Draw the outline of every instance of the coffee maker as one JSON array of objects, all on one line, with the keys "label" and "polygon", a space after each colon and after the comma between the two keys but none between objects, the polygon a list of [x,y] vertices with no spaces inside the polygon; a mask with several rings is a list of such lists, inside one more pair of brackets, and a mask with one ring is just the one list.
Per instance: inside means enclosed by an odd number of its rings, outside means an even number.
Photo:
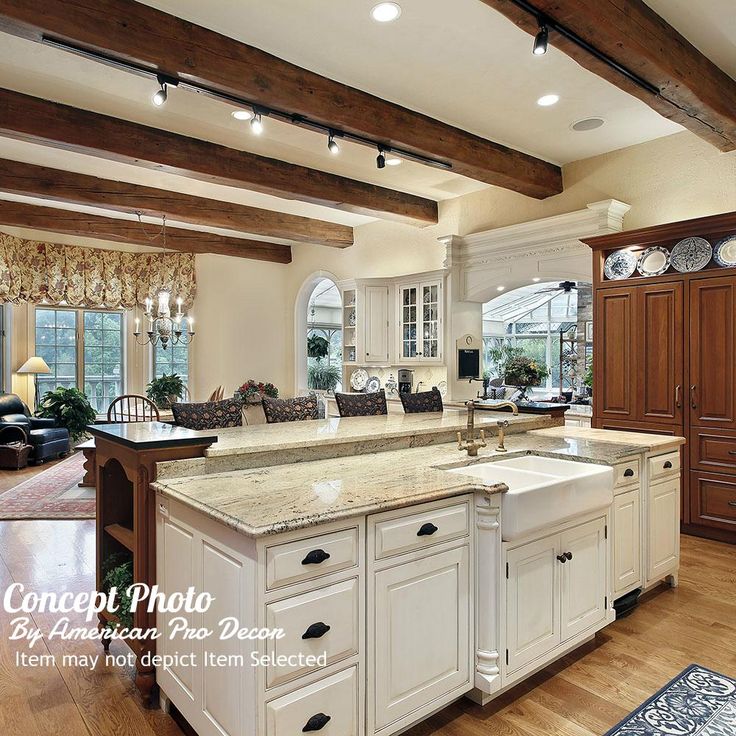
[{"label": "coffee maker", "polygon": [[411,393],[412,391],[414,379],[414,371],[410,369],[398,369],[398,389],[399,393]]}]

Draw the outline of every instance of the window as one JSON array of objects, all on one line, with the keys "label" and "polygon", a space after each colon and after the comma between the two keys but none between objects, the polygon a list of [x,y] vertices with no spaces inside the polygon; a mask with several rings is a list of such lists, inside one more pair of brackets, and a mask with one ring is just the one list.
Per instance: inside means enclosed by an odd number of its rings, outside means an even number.
[{"label": "window", "polygon": [[[189,370],[189,359],[188,346],[183,344],[175,345],[168,344],[165,350],[159,343],[153,350],[153,373],[154,377],[158,378],[165,374],[170,375],[174,373],[180,376],[185,386],[188,386]],[[182,321],[182,332],[186,340],[187,326],[186,321]]]},{"label": "window", "polygon": [[109,311],[38,307],[35,311],[35,334],[36,354],[44,359],[52,372],[38,377],[40,395],[58,387],[77,387],[85,393],[96,412],[104,413],[112,400],[124,392],[123,349],[123,316],[121,312]]}]

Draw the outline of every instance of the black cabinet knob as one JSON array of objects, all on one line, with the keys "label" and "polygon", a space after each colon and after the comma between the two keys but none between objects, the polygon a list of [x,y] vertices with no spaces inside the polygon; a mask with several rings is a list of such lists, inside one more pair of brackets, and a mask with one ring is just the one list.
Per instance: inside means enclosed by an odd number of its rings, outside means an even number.
[{"label": "black cabinet knob", "polygon": [[330,558],[330,554],[321,549],[317,549],[309,552],[301,562],[302,565],[316,564],[320,564],[326,560]]},{"label": "black cabinet knob", "polygon": [[557,555],[557,559],[560,563],[565,564],[567,560],[567,558],[565,554],[559,554],[561,555]]},{"label": "black cabinet knob", "polygon": [[310,717],[301,732],[311,732],[320,730],[331,720],[330,716],[323,713],[319,713]]},{"label": "black cabinet knob", "polygon": [[429,522],[422,525],[418,531],[416,536],[430,536],[438,531],[438,527]]},{"label": "black cabinet knob", "polygon": [[320,638],[329,631],[331,627],[323,622],[316,622],[309,626],[302,636],[302,640]]},{"label": "black cabinet knob", "polygon": [[671,469],[672,467],[672,462],[668,460],[663,464],[664,469]]},{"label": "black cabinet knob", "polygon": [[624,477],[631,477],[635,474],[634,473],[633,469],[629,468],[627,468],[624,473]]},{"label": "black cabinet knob", "polygon": [[573,554],[570,552],[568,551],[564,553],[564,555],[568,561],[573,559]]}]

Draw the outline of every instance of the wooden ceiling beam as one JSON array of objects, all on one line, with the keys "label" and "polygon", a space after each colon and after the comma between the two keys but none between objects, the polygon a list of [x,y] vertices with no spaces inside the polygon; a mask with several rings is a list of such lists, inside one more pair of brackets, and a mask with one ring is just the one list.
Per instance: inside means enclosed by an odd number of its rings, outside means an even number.
[{"label": "wooden ceiling beam", "polygon": [[453,172],[541,199],[562,192],[561,169],[554,165],[307,70],[241,42],[132,0],[103,0],[93,3],[82,0],[0,0],[0,30],[40,42],[45,35],[93,52],[274,109],[305,116],[314,122],[451,164]]},{"label": "wooden ceiling beam", "polygon": [[[160,241],[152,242],[139,222],[95,215],[51,207],[8,201],[0,201],[0,225],[26,228],[48,232],[160,248]],[[213,254],[285,264],[291,263],[291,246],[231,237],[193,230],[166,227],[166,249],[189,253]],[[147,225],[146,229],[150,231],[153,226]]]},{"label": "wooden ceiling beam", "polygon": [[[528,0],[538,12],[569,30],[614,61],[659,90],[659,95],[647,90],[572,41],[554,32],[550,32],[550,44],[564,52],[582,66],[644,102],[661,115],[676,122],[723,151],[736,150],[736,81],[718,67],[683,36],[641,0]],[[538,26],[534,17],[509,0],[481,0],[488,6],[501,13],[530,34],[537,34]]]},{"label": "wooden ceiling beam", "polygon": [[144,186],[4,159],[0,159],[0,191],[65,203],[98,207],[131,214],[138,212],[153,217],[166,215],[168,219],[198,225],[228,229],[254,235],[343,248],[353,243],[353,231],[351,227],[315,219]]},{"label": "wooden ceiling beam", "polygon": [[201,140],[6,90],[0,88],[0,135],[20,140],[76,152],[205,181],[264,193],[287,199],[298,200],[364,215],[395,220],[411,224],[433,224],[437,222],[437,203],[431,200]]}]

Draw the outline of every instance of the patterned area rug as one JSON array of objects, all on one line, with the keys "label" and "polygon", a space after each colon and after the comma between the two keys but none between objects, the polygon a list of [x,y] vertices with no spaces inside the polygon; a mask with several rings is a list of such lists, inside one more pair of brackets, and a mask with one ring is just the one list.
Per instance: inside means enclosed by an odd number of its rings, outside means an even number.
[{"label": "patterned area rug", "polygon": [[95,493],[93,488],[79,488],[78,484],[84,475],[83,465],[84,457],[80,451],[70,457],[41,472],[0,495],[0,520],[31,519],[82,519],[95,517]]},{"label": "patterned area rug", "polygon": [[693,663],[622,722],[609,731],[605,736],[734,736],[736,732],[736,680]]}]

